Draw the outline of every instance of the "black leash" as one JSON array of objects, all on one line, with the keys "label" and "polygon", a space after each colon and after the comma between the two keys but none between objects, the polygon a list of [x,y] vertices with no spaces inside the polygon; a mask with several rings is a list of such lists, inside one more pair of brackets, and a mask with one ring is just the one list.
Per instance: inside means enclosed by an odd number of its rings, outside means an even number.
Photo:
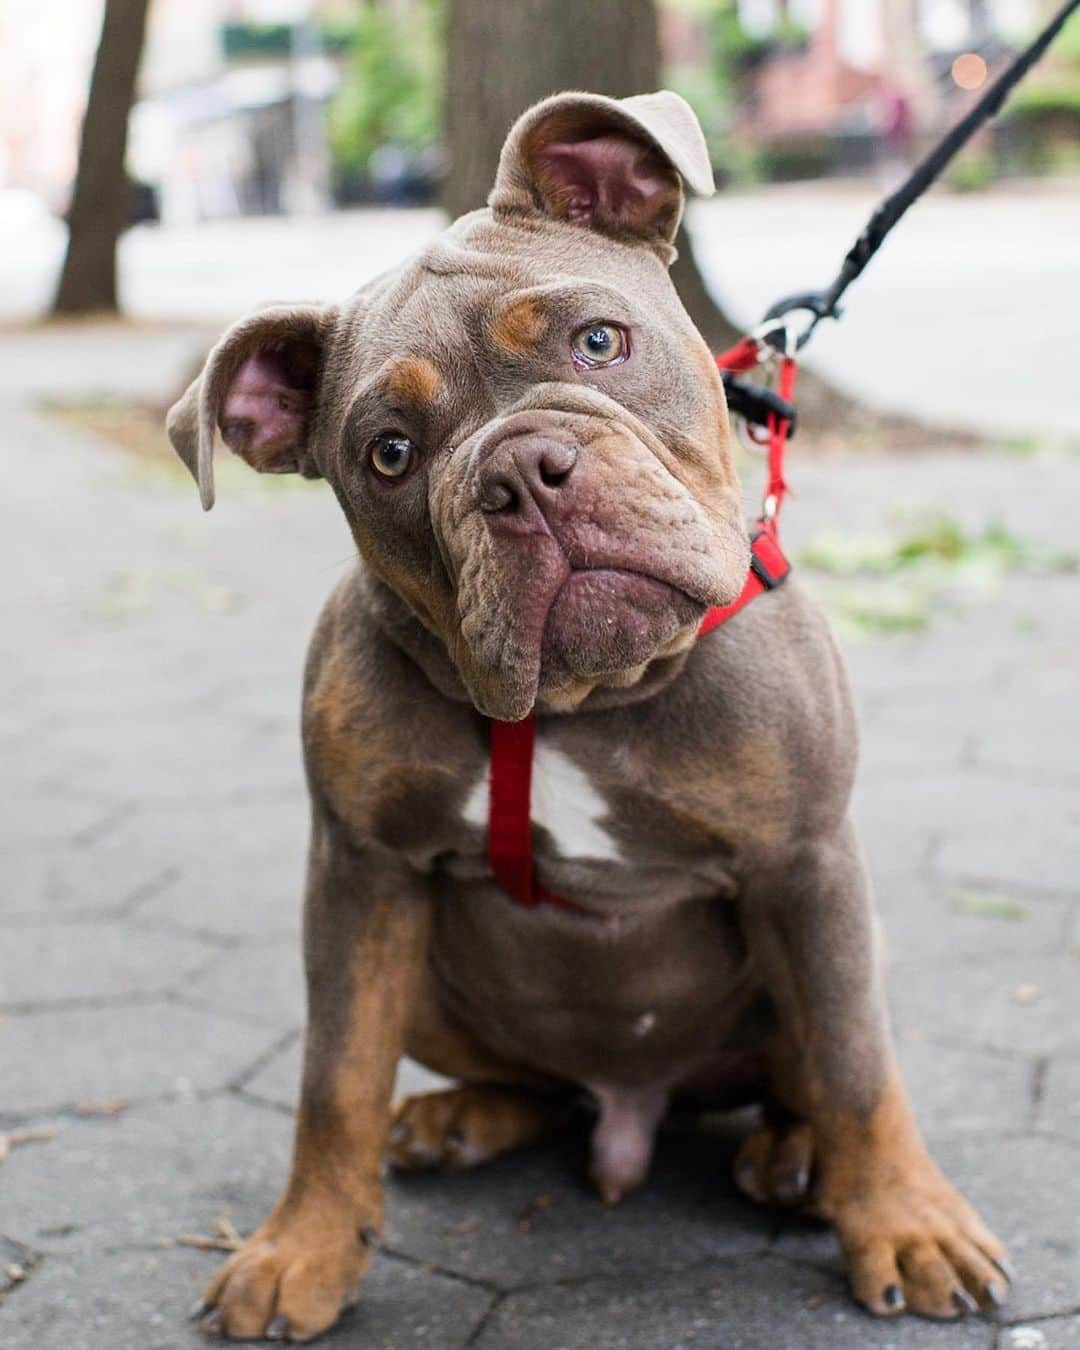
[{"label": "black leash", "polygon": [[[999,111],[1012,89],[1041,57],[1070,17],[1080,6],[1080,0],[1069,0],[1029,45],[1019,53],[965,116],[950,129],[935,148],[911,173],[900,187],[879,204],[845,258],[837,276],[827,290],[793,295],[776,302],[765,314],[766,323],[793,311],[806,310],[814,317],[798,339],[798,347],[803,347],[822,318],[839,318],[838,302],[850,285],[858,278],[890,232],[913,203],[927,190],[976,131]],[[783,332],[777,328],[775,338],[768,334],[771,345],[782,344]]]},{"label": "black leash", "polygon": [[[927,190],[976,131],[999,111],[1009,93],[1043,54],[1080,5],[1080,0],[1069,0],[1033,41],[1015,57],[964,117],[954,125],[900,186],[879,204],[844,259],[836,278],[826,290],[797,293],[783,298],[770,307],[759,332],[760,339],[781,352],[793,342],[794,350],[803,348],[823,318],[840,318],[839,301],[847,289],[861,274],[908,208]],[[769,412],[794,419],[794,408],[788,404],[778,408],[776,394],[727,373],[724,378],[730,408],[756,423],[765,423]],[[810,321],[796,339],[789,338],[787,316],[800,311],[811,314]]]}]

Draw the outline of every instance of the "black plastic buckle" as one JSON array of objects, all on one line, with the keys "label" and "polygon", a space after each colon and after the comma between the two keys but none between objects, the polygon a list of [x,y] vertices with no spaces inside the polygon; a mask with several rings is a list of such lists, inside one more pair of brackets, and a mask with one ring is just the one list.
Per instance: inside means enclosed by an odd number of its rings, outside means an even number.
[{"label": "black plastic buckle", "polygon": [[750,569],[762,583],[766,590],[772,590],[784,583],[790,573],[790,567],[780,575],[773,574],[753,549],[753,545],[763,532],[758,530],[751,538],[751,546]]},{"label": "black plastic buckle", "polygon": [[788,437],[794,436],[797,417],[795,406],[766,387],[742,380],[730,372],[721,372],[729,411],[743,417],[747,422],[767,428],[769,416],[773,415],[788,422]]}]

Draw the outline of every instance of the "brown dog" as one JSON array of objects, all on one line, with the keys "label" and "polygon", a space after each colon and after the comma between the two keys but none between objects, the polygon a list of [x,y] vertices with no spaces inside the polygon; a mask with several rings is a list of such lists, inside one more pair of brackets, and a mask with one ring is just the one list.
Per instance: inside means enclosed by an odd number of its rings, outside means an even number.
[{"label": "brown dog", "polygon": [[[292,1173],[276,1209],[209,1285],[204,1326],[234,1337],[310,1338],[331,1325],[363,1274],[382,1224],[382,1157],[402,1167],[474,1164],[535,1138],[582,1087],[597,1101],[592,1180],[610,1202],[644,1180],[656,1129],[673,1097],[720,1105],[760,1099],[768,1124],[747,1138],[735,1164],[739,1185],[757,1199],[804,1206],[811,1194],[839,1232],[856,1298],[874,1313],[954,1317],[1005,1298],[1004,1250],[927,1156],[896,1071],[878,971],[871,900],[848,809],[857,742],[842,665],[819,613],[794,582],[767,595],[696,643],[701,615],[739,594],[749,562],[722,388],[711,356],[680,305],[666,272],[687,184],[713,190],[701,129],[679,97],[666,93],[620,101],[584,94],[559,95],[526,112],[508,135],[489,208],[464,217],[423,253],[338,306],[268,309],[231,328],[170,417],[169,434],[211,506],[214,433],[258,470],[326,477],[342,505],[362,560],[331,595],[313,639],[305,683],[304,742],[314,816],[305,911],[309,1022]],[[532,821],[538,881],[581,907],[519,907],[495,884],[485,856],[489,723],[539,714]],[[404,1052],[461,1085],[390,1107],[395,1068]]]}]

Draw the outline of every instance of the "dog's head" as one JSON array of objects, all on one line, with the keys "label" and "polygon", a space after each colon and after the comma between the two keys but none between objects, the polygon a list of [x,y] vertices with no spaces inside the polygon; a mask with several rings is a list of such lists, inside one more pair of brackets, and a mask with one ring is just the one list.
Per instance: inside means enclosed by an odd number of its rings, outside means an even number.
[{"label": "dog's head", "polygon": [[618,101],[578,92],[552,97],[524,114],[508,135],[488,209],[465,216],[422,253],[340,306],[270,308],[227,331],[168,420],[171,441],[198,481],[204,508],[213,503],[212,453],[216,433],[257,471],[325,477],[335,490],[365,563],[444,647],[474,704],[485,714],[512,720],[540,708],[574,708],[597,686],[632,686],[651,662],[689,647],[706,607],[734,600],[744,582],[748,557],[722,387],[710,354],[675,295],[667,270],[683,205],[683,180],[699,192],[713,191],[704,138],[687,104],[666,92]]}]

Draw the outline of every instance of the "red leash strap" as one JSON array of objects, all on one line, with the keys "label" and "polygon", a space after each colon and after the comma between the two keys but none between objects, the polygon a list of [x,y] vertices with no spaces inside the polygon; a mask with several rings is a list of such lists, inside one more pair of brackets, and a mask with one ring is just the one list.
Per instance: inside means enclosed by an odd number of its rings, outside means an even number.
[{"label": "red leash strap", "polygon": [[[788,487],[784,473],[784,458],[790,427],[789,421],[770,412],[768,423],[768,480],[764,505],[764,513],[769,520],[777,518]],[[797,370],[795,358],[786,354],[781,358],[777,382],[777,394],[788,403],[792,402]]]}]

